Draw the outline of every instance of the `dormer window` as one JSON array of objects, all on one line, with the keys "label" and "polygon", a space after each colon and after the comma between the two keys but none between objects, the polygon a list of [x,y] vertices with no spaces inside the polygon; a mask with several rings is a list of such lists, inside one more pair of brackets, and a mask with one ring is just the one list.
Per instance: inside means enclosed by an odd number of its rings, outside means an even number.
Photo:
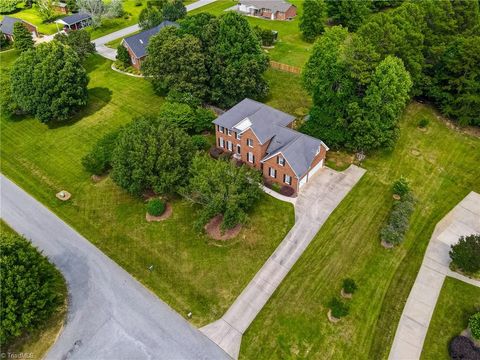
[{"label": "dormer window", "polygon": [[316,152],[315,156],[316,156],[320,153],[321,147],[319,146]]},{"label": "dormer window", "polygon": [[247,144],[249,147],[253,147],[253,139],[247,139]]},{"label": "dormer window", "polygon": [[280,156],[277,156],[277,164],[279,164],[281,166],[285,166],[285,160],[282,156],[278,155]]},{"label": "dormer window", "polygon": [[237,140],[241,140],[241,134],[238,132],[236,132],[236,138]]}]

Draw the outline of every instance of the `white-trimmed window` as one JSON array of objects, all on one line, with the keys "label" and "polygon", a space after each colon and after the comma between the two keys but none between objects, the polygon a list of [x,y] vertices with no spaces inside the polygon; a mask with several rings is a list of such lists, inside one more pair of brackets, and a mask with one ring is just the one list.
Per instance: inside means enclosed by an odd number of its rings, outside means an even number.
[{"label": "white-trimmed window", "polygon": [[253,154],[252,152],[248,152],[247,155],[247,161],[251,163],[254,163],[255,159]]},{"label": "white-trimmed window", "polygon": [[219,131],[223,133],[225,132],[225,128],[222,126],[221,125]]},{"label": "white-trimmed window", "polygon": [[237,145],[236,148],[237,153],[240,154],[241,154],[241,146],[239,145]]},{"label": "white-trimmed window", "polygon": [[269,176],[273,178],[276,178],[276,170],[274,168],[270,167],[269,170]]},{"label": "white-trimmed window", "polygon": [[219,138],[219,147],[224,148],[225,144],[224,146],[224,139],[223,138]]},{"label": "white-trimmed window", "polygon": [[229,151],[233,151],[233,145],[231,141],[227,141],[227,147]]},{"label": "white-trimmed window", "polygon": [[231,136],[232,134],[231,130],[229,129],[227,129],[227,132],[228,136]]},{"label": "white-trimmed window", "polygon": [[253,147],[253,139],[247,139],[247,144],[249,147]]},{"label": "white-trimmed window", "polygon": [[315,156],[316,156],[320,153],[321,147],[319,146],[316,152]]},{"label": "white-trimmed window", "polygon": [[291,176],[290,176],[286,174],[284,174],[284,183],[290,185],[291,185],[292,181],[292,180]]},{"label": "white-trimmed window", "polygon": [[241,134],[238,132],[236,132],[236,139],[239,140],[241,139]]},{"label": "white-trimmed window", "polygon": [[282,156],[278,155],[280,156],[277,156],[277,164],[279,164],[281,166],[285,166],[285,160]]}]

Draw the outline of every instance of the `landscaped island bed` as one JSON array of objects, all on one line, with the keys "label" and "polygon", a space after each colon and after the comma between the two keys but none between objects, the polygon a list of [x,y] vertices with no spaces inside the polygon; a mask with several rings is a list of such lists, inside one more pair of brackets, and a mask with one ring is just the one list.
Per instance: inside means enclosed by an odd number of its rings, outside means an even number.
[{"label": "landscaped island bed", "polygon": [[[148,223],[145,219],[145,205],[142,200],[132,197],[115,185],[109,177],[95,184],[81,165],[81,158],[91,150],[93,143],[104,134],[132,120],[136,115],[157,113],[164,100],[154,94],[151,85],[145,80],[122,75],[110,69],[111,62],[97,56],[91,56],[85,64],[90,76],[89,93],[89,105],[71,121],[64,124],[49,124],[50,128],[33,118],[13,119],[1,118],[1,137],[2,172],[38,199],[181,314],[193,313],[192,322],[199,326],[214,320],[224,312],[292,227],[294,219],[292,205],[263,195],[250,217],[250,223],[243,228],[238,237],[227,242],[216,242],[194,230],[192,225],[196,218],[194,205],[180,199],[173,199],[171,203],[173,210],[172,217],[164,221]],[[8,67],[18,54],[13,51],[1,55],[1,67]],[[61,202],[54,196],[61,189],[73,194],[69,202]]]}]

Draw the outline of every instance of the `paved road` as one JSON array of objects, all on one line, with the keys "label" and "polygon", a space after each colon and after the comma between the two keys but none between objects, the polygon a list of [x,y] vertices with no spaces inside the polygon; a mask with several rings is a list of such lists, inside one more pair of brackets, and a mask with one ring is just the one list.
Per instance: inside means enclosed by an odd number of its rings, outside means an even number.
[{"label": "paved road", "polygon": [[343,172],[339,172],[326,168],[322,169],[301,191],[295,204],[295,214],[296,220],[295,224],[282,242],[220,320],[214,322],[200,329],[228,353],[234,359],[238,358],[242,336],[279,285],[313,239],[329,216],[337,206],[364,174],[365,170],[353,165]]},{"label": "paved road", "polygon": [[64,275],[68,285],[69,297],[68,319],[60,336],[47,355],[47,359],[117,360],[152,359],[230,359],[225,352],[149,291],[131,276],[55,215],[25,192],[2,175],[1,180],[1,216],[13,229],[31,239],[34,245],[43,251]]},{"label": "paved road", "polygon": [[[105,44],[118,39],[123,38],[130,34],[131,34],[140,30],[138,23],[129,27],[127,27],[94,40],[93,43],[95,44],[96,50],[100,55],[108,59],[115,61],[116,57],[116,49],[112,49],[104,45]],[[214,2],[215,0],[200,0],[186,6],[187,12],[191,11]]]},{"label": "paved road", "polygon": [[453,272],[449,268],[450,259],[449,255],[450,245],[455,244],[460,236],[480,233],[480,195],[472,191],[468,196],[463,199],[451,212],[438,223],[433,233],[425,254],[423,262],[408,298],[399,323],[389,357],[390,360],[414,360],[420,358],[424,342],[432,316],[446,276],[453,277],[476,286],[480,287],[480,281],[474,280]]}]

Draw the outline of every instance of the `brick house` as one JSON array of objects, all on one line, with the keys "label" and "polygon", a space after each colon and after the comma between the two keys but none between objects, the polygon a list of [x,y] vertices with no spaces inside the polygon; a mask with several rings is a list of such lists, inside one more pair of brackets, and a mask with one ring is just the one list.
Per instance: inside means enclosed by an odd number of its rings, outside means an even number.
[{"label": "brick house", "polygon": [[160,32],[164,27],[169,26],[174,26],[178,27],[178,24],[170,21],[163,21],[162,23],[155,27],[131,36],[124,38],[121,43],[127,50],[130,56],[131,60],[132,66],[138,70],[140,70],[141,66],[147,55],[147,49],[148,43],[150,38]]},{"label": "brick house", "polygon": [[216,132],[216,146],[232,153],[234,158],[260,170],[265,180],[276,183],[281,186],[288,185],[298,192],[324,164],[326,153],[329,149],[322,141],[291,129],[295,117],[253,100],[246,98],[213,121]]},{"label": "brick house", "polygon": [[64,14],[68,14],[68,6],[66,3],[62,2],[55,2],[51,5],[53,5],[53,9],[57,12]]},{"label": "brick house", "polygon": [[297,10],[296,6],[286,1],[282,0],[240,0],[237,6],[237,10],[241,13],[252,16],[260,17],[272,20],[290,20],[294,18],[297,14]]},{"label": "brick house", "polygon": [[37,27],[28,22],[24,21],[24,20],[12,17],[7,16],[3,16],[5,17],[0,21],[0,30],[6,37],[9,41],[14,41],[14,39],[13,32],[15,23],[23,23],[23,24],[29,31],[32,35],[32,38],[35,40],[38,36],[38,32]]}]

